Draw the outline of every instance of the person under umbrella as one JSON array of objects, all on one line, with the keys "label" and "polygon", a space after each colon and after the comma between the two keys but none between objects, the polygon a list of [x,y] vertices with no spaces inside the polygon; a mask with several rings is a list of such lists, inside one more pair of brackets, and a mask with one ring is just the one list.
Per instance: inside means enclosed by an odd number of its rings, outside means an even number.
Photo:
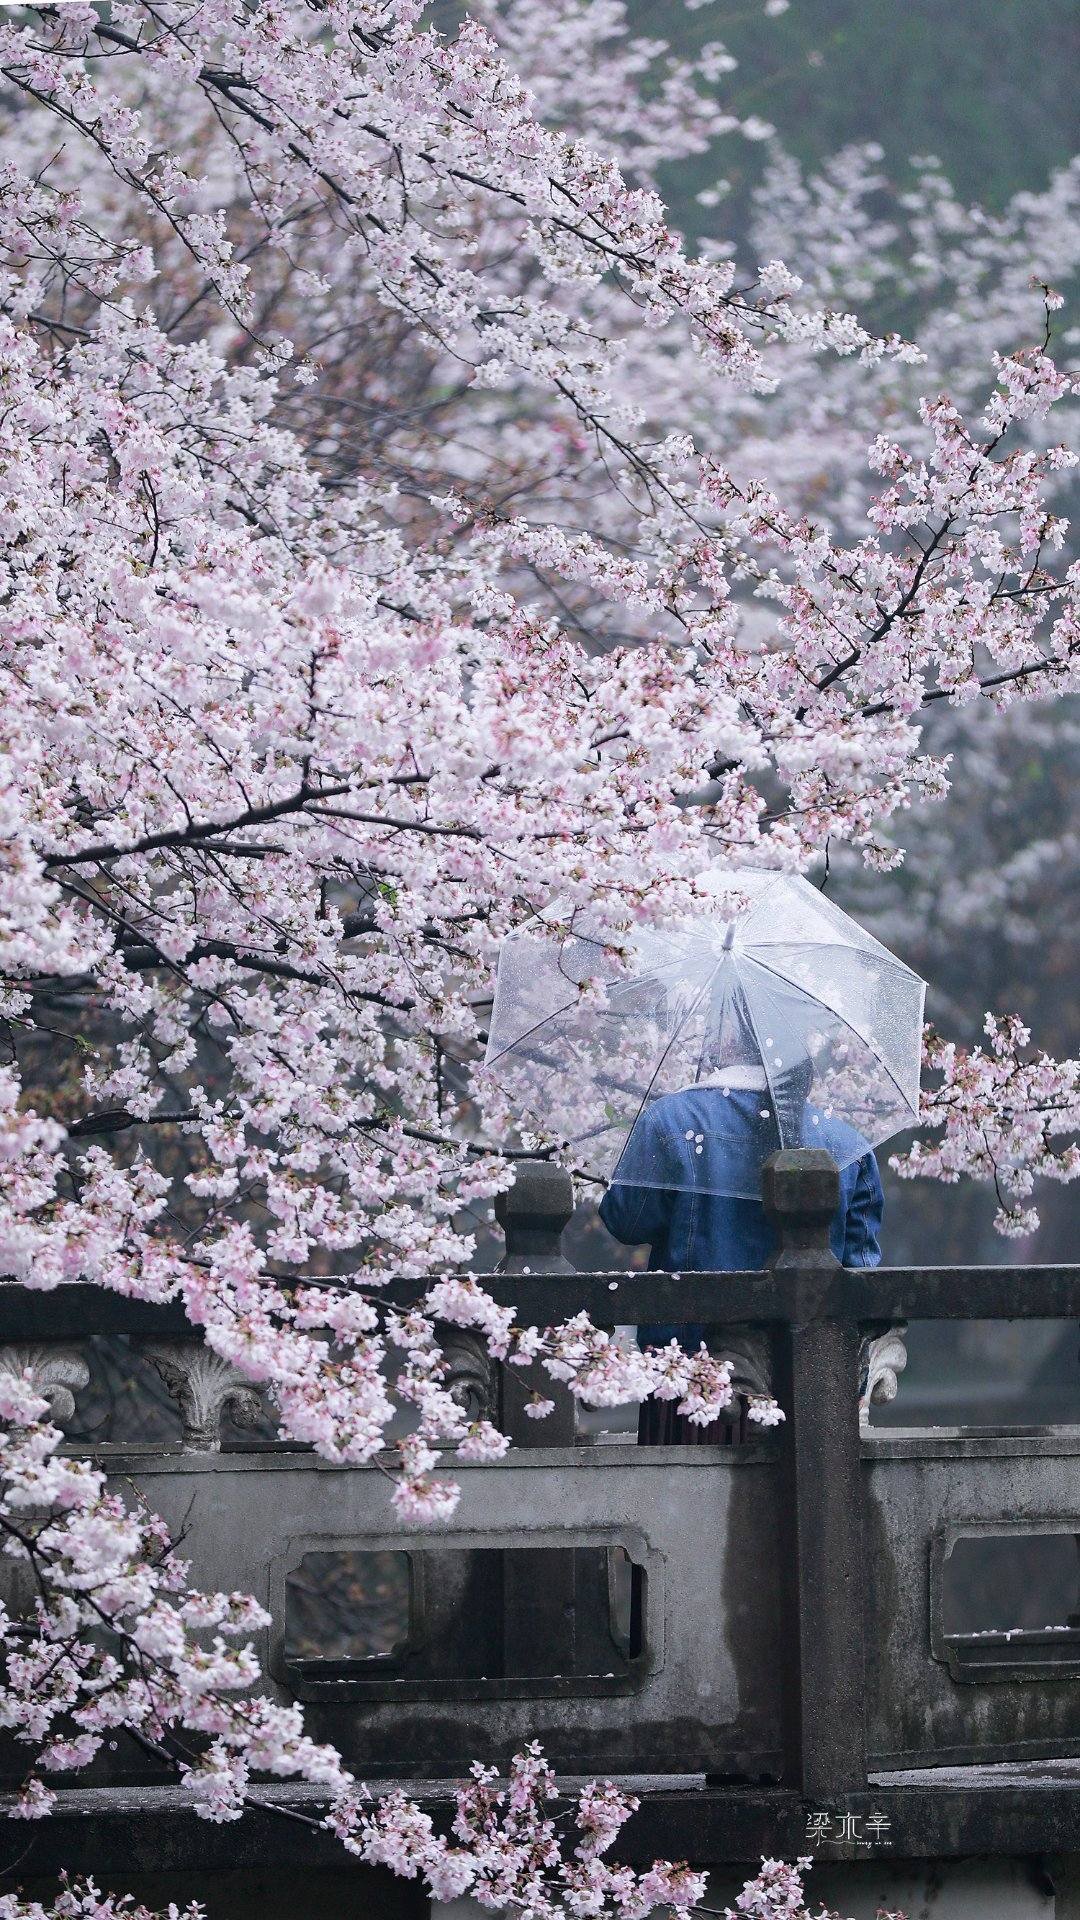
[{"label": "person under umbrella", "polygon": [[[732,1191],[746,1165],[759,1168],[781,1142],[774,1103],[789,1114],[798,1114],[799,1142],[829,1151],[840,1166],[840,1203],[829,1233],[833,1252],[845,1267],[871,1267],[879,1264],[883,1193],[875,1155],[849,1124],[823,1113],[808,1100],[814,1073],[806,1058],[774,1070],[772,1086],[763,1066],[753,1064],[754,1035],[737,1001],[720,1021],[716,1043],[694,1083],[653,1100],[643,1111],[598,1212],[611,1237],[627,1245],[650,1245],[649,1269],[655,1271],[752,1271],[762,1268],[775,1246],[775,1232],[760,1198]],[[676,1402],[651,1400],[641,1406],[638,1440],[645,1444],[712,1444],[745,1438],[745,1419],[696,1425],[676,1411]],[[637,1330],[642,1344],[661,1345],[673,1339],[689,1350],[708,1338],[704,1325],[646,1325]],[[688,1159],[698,1164],[692,1189],[680,1178]],[[633,1185],[633,1167],[648,1169],[650,1185]],[[654,1184],[667,1168],[672,1185]]]},{"label": "person under umbrella", "polygon": [[[812,1145],[829,1151],[841,1172],[841,1204],[831,1233],[834,1252],[846,1265],[876,1265],[883,1196],[872,1147],[918,1121],[924,981],[803,878],[782,872],[713,870],[698,881],[701,904],[687,913],[636,927],[616,946],[580,912],[567,915],[556,905],[507,937],[501,948],[485,1065],[494,1124],[516,1124],[538,1141],[555,1141],[579,1171],[608,1185],[600,1218],[626,1244],[650,1244],[653,1270],[733,1271],[761,1268],[774,1240],[760,1200],[763,1164],[775,1149]],[[710,1430],[669,1425],[678,1418],[661,1405],[643,1411],[643,1431],[656,1438],[712,1439]],[[676,1329],[647,1328],[649,1337],[670,1337]],[[683,1328],[680,1345],[701,1332]]]}]

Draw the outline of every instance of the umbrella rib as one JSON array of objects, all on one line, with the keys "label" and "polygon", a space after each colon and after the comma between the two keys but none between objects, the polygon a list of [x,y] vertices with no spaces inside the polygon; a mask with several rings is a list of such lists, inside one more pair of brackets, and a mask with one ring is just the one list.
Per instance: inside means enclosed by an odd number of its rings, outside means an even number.
[{"label": "umbrella rib", "polygon": [[[704,1030],[695,1075],[695,1084],[700,1083],[707,1042],[707,1030]],[[730,991],[730,985],[725,991],[720,1011],[720,1036],[722,1042],[724,1016],[726,1012]],[[715,977],[718,967],[713,970],[709,985]]]},{"label": "umbrella rib", "polygon": [[883,948],[877,946],[872,953],[842,940],[815,940],[800,937],[796,939],[755,940],[744,944],[744,950],[751,958],[757,948],[796,947],[800,949],[830,949],[887,963],[898,971],[917,981],[921,979],[909,966]]},{"label": "umbrella rib", "polygon": [[[757,899],[750,902],[746,913],[743,917],[743,925],[747,926],[769,899],[780,883],[786,876],[782,873],[777,873],[772,876],[770,883],[763,888]],[[733,870],[737,881],[738,870]]]},{"label": "umbrella rib", "polygon": [[[547,1013],[500,1049],[498,1053],[485,1058],[483,1065],[484,1071],[506,1054],[517,1048],[534,1033],[574,1009],[576,1002],[572,1000]],[[654,969],[652,974],[636,976],[616,982],[610,989],[612,993],[647,984],[659,969]]]},{"label": "umbrella rib", "polygon": [[626,1140],[627,1144],[642,1114],[658,1075],[677,1038],[696,1009],[706,991],[711,985],[723,961],[717,961],[701,987],[683,1019],[674,1031],[662,1052],[642,1096],[630,1127],[627,1132]]},{"label": "umbrella rib", "polygon": [[[565,1060],[560,1060],[556,1053],[552,1052],[546,1055],[535,1053],[531,1056],[532,1062],[547,1070],[547,1075],[565,1073]],[[637,1089],[633,1082],[622,1081],[611,1078],[609,1084],[613,1091],[637,1098]],[[495,1064],[513,1050],[512,1046],[503,1050],[493,1063],[482,1062],[480,1071],[489,1071],[489,1065]],[[542,1090],[546,1090],[547,1081],[542,1082]]]},{"label": "umbrella rib", "polygon": [[[846,914],[820,890],[812,888],[806,883],[815,903],[815,910],[827,926],[831,925],[835,916],[855,927],[859,933],[869,944],[874,953],[909,972],[913,972],[876,938]],[[832,945],[847,946],[851,941],[843,939],[834,942],[800,939],[799,945]],[[852,945],[853,952],[859,950]],[[765,942],[761,944],[777,944]]]},{"label": "umbrella rib", "polygon": [[911,1110],[912,1104],[908,1095],[872,1041],[849,1019],[800,982],[791,981],[766,962],[756,959],[751,953],[746,953],[745,958],[750,963],[758,966],[787,987],[803,994],[817,1005],[845,1024],[859,1038],[893,1083],[907,1108]]},{"label": "umbrella rib", "polygon": [[[484,1060],[482,1070],[486,1070],[507,1053],[518,1047],[533,1034],[548,1024],[574,1009],[576,1002],[572,999],[562,1006],[548,1012],[519,1035]],[[609,990],[611,994],[647,986],[666,970],[681,964],[680,957],[662,962],[643,973],[626,977],[613,983]],[[715,973],[715,967],[705,984],[709,984]]]},{"label": "umbrella rib", "polygon": [[573,1007],[575,1003],[571,1000],[566,1005],[546,1014],[504,1046],[496,1053],[486,1058],[483,1063],[483,1070],[487,1070],[508,1053],[517,1048],[532,1035]]},{"label": "umbrella rib", "polygon": [[779,1114],[767,1057],[767,1051],[763,1046],[750,998],[744,988],[742,996],[746,1011],[754,1037],[765,1076],[767,1089],[778,1136],[782,1148],[784,1144],[780,1128]]}]

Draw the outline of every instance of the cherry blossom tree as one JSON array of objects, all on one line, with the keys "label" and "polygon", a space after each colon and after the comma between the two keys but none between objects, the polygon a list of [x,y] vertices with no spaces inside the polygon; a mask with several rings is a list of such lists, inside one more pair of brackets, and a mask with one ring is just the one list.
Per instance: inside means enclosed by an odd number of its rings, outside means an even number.
[{"label": "cherry blossom tree", "polygon": [[[332,0],[318,7],[144,1],[10,11],[0,25],[7,136],[0,151],[3,746],[3,1270],[28,1287],[88,1281],[149,1301],[178,1299],[211,1346],[267,1389],[283,1434],[342,1464],[374,1459],[398,1399],[418,1417],[399,1449],[396,1506],[413,1525],[453,1510],[439,1448],[497,1460],[506,1440],[449,1396],[435,1322],[475,1328],[508,1367],[536,1362],[591,1405],[666,1395],[703,1422],[731,1400],[728,1371],[704,1352],[626,1350],[579,1315],[554,1328],[521,1327],[466,1270],[475,1247],[462,1215],[509,1185],[515,1156],[557,1144],[521,1138],[476,1069],[499,940],[540,906],[588,916],[617,946],[633,923],[690,909],[712,864],[811,867],[835,847],[882,871],[900,860],[899,824],[913,803],[943,800],[953,774],[922,731],[928,713],[1023,715],[1075,689],[1080,648],[1059,488],[1072,463],[1052,424],[1077,386],[1050,352],[1058,294],[1003,275],[999,332],[971,320],[980,282],[935,237],[954,224],[933,181],[911,216],[950,321],[918,346],[846,309],[879,293],[864,167],[846,160],[816,194],[809,263],[784,261],[779,232],[747,267],[721,245],[686,248],[655,191],[661,162],[768,131],[722,111],[718,43],[688,61],[631,34],[616,3],[487,4],[443,34],[416,0]],[[49,1778],[84,1767],[112,1728],[176,1766],[205,1818],[237,1818],[264,1772],[325,1789],[329,1823],[348,1848],[494,1906],[632,1916],[700,1900],[700,1877],[667,1862],[638,1877],[604,1861],[630,1805],[610,1787],[583,1794],[569,1853],[544,1812],[552,1787],[541,1756],[522,1755],[508,1785],[481,1772],[460,1799],[453,1846],[404,1800],[367,1805],[336,1754],[309,1741],[298,1714],[252,1694],[254,1601],[195,1592],[163,1529],[67,1455],[26,1382],[5,1386],[3,1534],[36,1585],[32,1613],[5,1620],[4,1722],[28,1748],[25,1818],[49,1811]],[[909,1172],[995,1179],[1006,1229],[1027,1229],[1033,1180],[1076,1176],[1077,1064],[1025,1056],[1026,1033],[1005,1022],[973,1053],[933,1040],[926,1118],[942,1137],[908,1157]],[[752,1912],[795,1912],[799,1876],[778,1867]],[[775,215],[806,209],[805,188],[775,159]],[[1020,215],[978,258],[1014,262],[1029,230]],[[415,1309],[389,1311],[379,1288],[402,1275],[416,1283]],[[972,332],[977,350],[952,398],[940,384]],[[84,1888],[60,1912],[106,1912]]]}]

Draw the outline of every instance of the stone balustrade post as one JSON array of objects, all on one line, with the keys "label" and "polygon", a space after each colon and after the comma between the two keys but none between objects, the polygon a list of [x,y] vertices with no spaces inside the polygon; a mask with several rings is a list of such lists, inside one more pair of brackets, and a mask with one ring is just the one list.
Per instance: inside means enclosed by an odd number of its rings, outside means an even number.
[{"label": "stone balustrade post", "polygon": [[827,1806],[839,1796],[866,1788],[863,1490],[860,1450],[858,1325],[829,1309],[839,1265],[830,1245],[830,1227],[840,1201],[840,1174],[829,1153],[799,1148],[773,1153],[763,1169],[763,1201],[780,1240],[768,1266],[791,1287],[791,1317],[778,1339],[776,1392],[783,1410],[780,1561],[784,1587],[784,1675],[782,1707],[786,1778],[812,1803]]},{"label": "stone balustrade post", "polygon": [[[540,1548],[507,1556],[503,1574],[504,1652],[508,1671],[573,1674],[577,1660],[580,1553],[573,1549]],[[514,1185],[495,1199],[495,1213],[505,1235],[506,1251],[498,1270],[502,1274],[573,1274],[573,1268],[562,1252],[561,1235],[573,1212],[574,1196],[570,1173],[544,1161],[521,1161],[517,1166]],[[572,1446],[576,1437],[576,1408],[572,1396],[537,1363],[525,1368],[502,1366],[502,1427],[516,1447]],[[555,1402],[554,1411],[540,1419],[530,1419],[525,1410],[534,1393]]]},{"label": "stone balustrade post", "polygon": [[[500,1274],[573,1274],[573,1268],[562,1252],[562,1232],[574,1213],[573,1183],[569,1172],[544,1161],[523,1160],[517,1164],[514,1185],[495,1199],[495,1215],[505,1235],[506,1251],[497,1269]],[[576,1433],[575,1408],[572,1396],[537,1363],[527,1368],[503,1367],[502,1424],[516,1446],[554,1446],[574,1444]],[[555,1411],[542,1419],[530,1419],[524,1411],[533,1394],[555,1401]],[[574,1309],[568,1300],[568,1314]]]}]

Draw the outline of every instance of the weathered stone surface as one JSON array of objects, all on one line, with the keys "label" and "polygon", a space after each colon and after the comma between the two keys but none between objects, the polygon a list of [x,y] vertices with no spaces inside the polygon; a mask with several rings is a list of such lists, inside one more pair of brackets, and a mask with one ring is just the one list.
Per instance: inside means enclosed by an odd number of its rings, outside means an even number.
[{"label": "weathered stone surface", "polygon": [[883,1334],[865,1336],[860,1343],[860,1425],[869,1425],[872,1405],[889,1403],[897,1397],[900,1373],[906,1369],[908,1357],[904,1337],[905,1327],[896,1327]]},{"label": "weathered stone surface", "polygon": [[253,1426],[260,1417],[263,1402],[258,1391],[241,1372],[198,1339],[146,1341],[140,1350],[156,1369],[179,1408],[183,1425],[183,1447],[195,1451],[217,1451],[221,1445],[221,1424],[227,1411],[240,1426]]},{"label": "weathered stone surface", "polygon": [[75,1393],[87,1386],[91,1374],[85,1356],[76,1349],[52,1345],[28,1344],[0,1346],[0,1371],[19,1376],[28,1373],[33,1387],[48,1402],[51,1419],[59,1426],[64,1427],[75,1415]]}]

